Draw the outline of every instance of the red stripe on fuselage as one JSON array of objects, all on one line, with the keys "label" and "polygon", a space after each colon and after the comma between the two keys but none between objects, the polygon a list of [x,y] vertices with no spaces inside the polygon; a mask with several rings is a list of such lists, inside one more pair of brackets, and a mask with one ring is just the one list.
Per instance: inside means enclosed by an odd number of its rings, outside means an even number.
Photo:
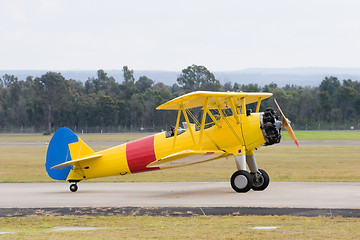
[{"label": "red stripe on fuselage", "polygon": [[156,160],[154,145],[154,136],[148,136],[150,137],[143,138],[126,144],[126,153],[128,165],[131,172],[132,173],[155,170],[160,169],[158,168],[146,168],[147,165],[152,162]]}]

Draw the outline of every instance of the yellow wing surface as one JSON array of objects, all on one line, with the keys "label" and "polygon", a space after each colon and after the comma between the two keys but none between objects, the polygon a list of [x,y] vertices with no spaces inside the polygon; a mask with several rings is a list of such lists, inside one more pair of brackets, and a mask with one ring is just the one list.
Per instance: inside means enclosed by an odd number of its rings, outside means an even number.
[{"label": "yellow wing surface", "polygon": [[[240,122],[238,114],[245,113],[245,105],[253,103],[257,103],[256,112],[259,111],[261,101],[272,96],[272,93],[256,93],[234,92],[220,92],[198,91],[190,93],[184,95],[169,101],[156,108],[159,110],[179,110],[178,114],[173,141],[173,149],[176,144],[177,133],[180,120],[180,115],[183,114],[185,118],[187,125],[191,126],[188,115],[187,109],[202,107],[204,111],[201,121],[197,122],[197,126],[199,127],[199,132],[190,127],[189,131],[194,144],[194,149],[177,152],[157,160],[147,165],[148,168],[155,167],[159,167],[163,168],[180,166],[202,162],[212,160],[226,156],[231,153],[222,151],[218,146],[218,150],[204,151],[201,147],[205,138],[210,136],[209,133],[205,133],[205,124],[207,115],[211,117],[214,123],[221,128],[221,124],[219,120],[215,119],[214,115],[210,110],[218,110],[221,118],[225,118],[225,117],[221,110],[226,109],[232,109],[238,124]],[[238,133],[230,123],[226,119],[225,121],[236,136],[240,143],[243,143]],[[237,108],[241,106],[241,111]]]},{"label": "yellow wing surface", "polygon": [[232,103],[236,106],[242,105],[243,100],[247,104],[258,102],[264,99],[271,97],[273,93],[261,93],[229,92],[216,92],[200,91],[189,93],[169,101],[156,108],[159,110],[178,110],[182,105],[185,109],[189,109],[197,107],[205,107],[206,104],[209,109],[224,109],[231,108]]},{"label": "yellow wing surface", "polygon": [[183,150],[185,151],[178,152],[157,160],[147,165],[148,169],[150,167],[158,167],[165,168],[182,166],[212,160],[223,157],[228,154],[222,151],[201,151],[187,150]]}]

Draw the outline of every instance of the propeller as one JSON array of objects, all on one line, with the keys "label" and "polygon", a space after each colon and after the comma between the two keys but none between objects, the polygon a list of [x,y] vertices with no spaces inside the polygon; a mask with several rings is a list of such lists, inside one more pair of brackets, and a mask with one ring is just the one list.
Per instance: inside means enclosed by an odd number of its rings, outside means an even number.
[{"label": "propeller", "polygon": [[282,117],[282,124],[289,134],[291,138],[295,143],[299,148],[299,144],[297,140],[293,130],[290,124],[291,123],[285,116],[277,102],[275,98],[274,99],[275,103]]}]

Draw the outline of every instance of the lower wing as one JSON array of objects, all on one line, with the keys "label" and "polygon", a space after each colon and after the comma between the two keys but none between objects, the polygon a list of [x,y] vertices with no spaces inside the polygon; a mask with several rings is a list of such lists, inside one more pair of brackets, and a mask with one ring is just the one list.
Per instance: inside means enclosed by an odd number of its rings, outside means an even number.
[{"label": "lower wing", "polygon": [[221,151],[200,151],[187,150],[179,152],[169,155],[163,158],[157,160],[147,165],[148,168],[155,167],[161,167],[166,168],[182,166],[197,163],[213,160],[223,157],[227,156],[229,154],[228,153]]}]

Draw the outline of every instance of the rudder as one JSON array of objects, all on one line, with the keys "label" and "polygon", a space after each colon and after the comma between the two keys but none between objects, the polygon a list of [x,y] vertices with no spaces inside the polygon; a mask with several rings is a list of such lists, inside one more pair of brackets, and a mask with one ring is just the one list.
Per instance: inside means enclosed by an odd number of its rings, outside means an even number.
[{"label": "rudder", "polygon": [[81,140],[74,132],[67,128],[61,128],[56,131],[51,140],[48,147],[45,166],[48,174],[52,179],[59,180],[66,180],[69,173],[73,166],[68,166],[64,168],[60,169],[50,169],[54,166],[72,160],[70,151],[69,144],[81,141]]}]

